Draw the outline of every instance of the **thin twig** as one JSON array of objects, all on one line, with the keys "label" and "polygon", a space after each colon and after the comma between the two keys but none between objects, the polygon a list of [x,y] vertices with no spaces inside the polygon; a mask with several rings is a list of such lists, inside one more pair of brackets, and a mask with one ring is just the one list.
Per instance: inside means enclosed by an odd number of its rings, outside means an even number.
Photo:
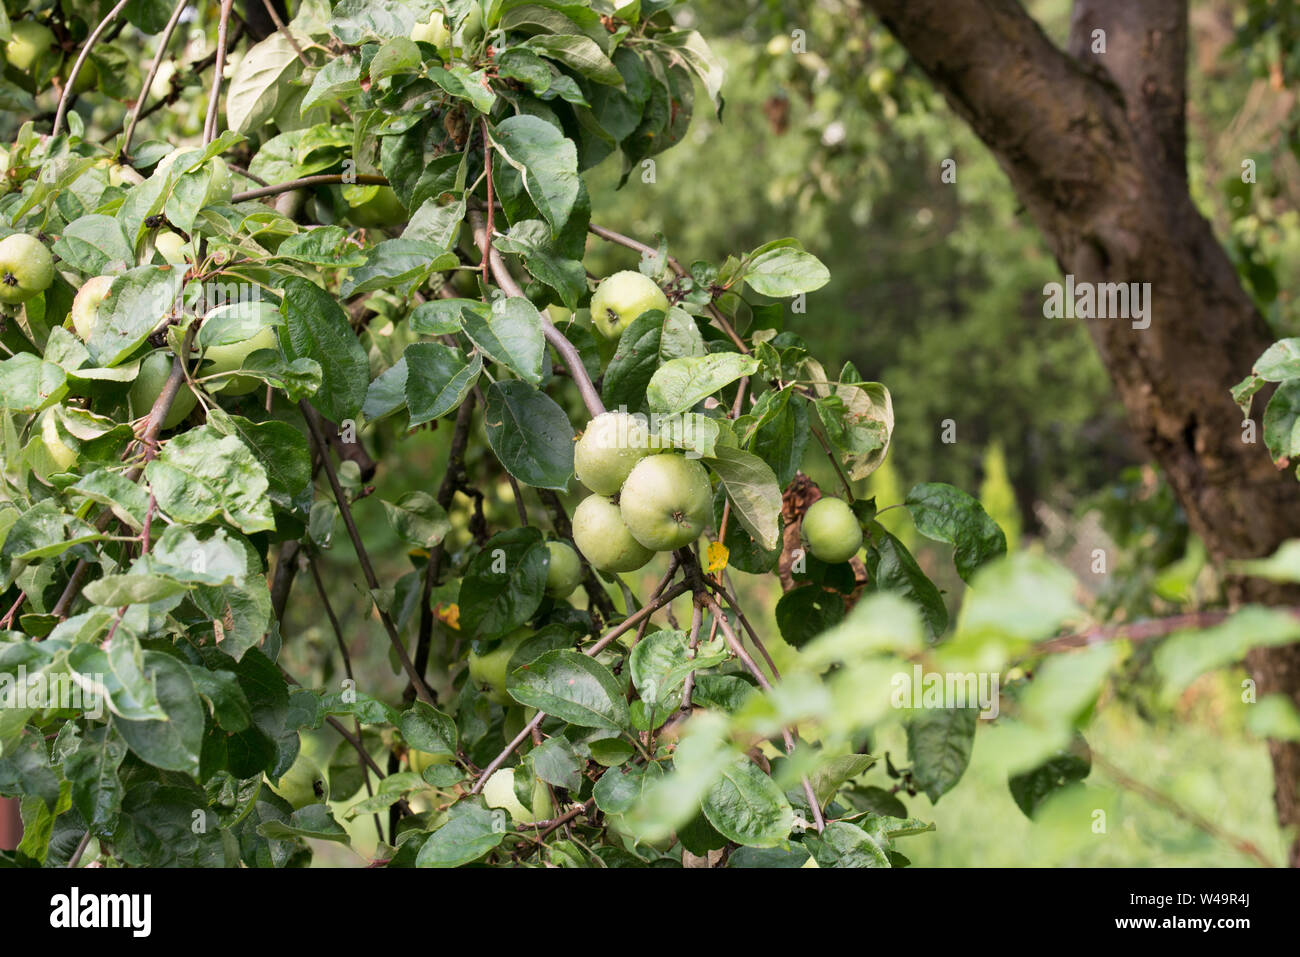
[{"label": "thin twig", "polygon": [[[654,600],[648,603],[640,610],[627,618],[590,647],[584,650],[583,655],[593,657],[621,635],[639,623],[641,619],[653,614],[656,610],[690,589],[690,585],[685,582],[680,582]],[[481,773],[470,794],[478,794],[486,782],[508,757],[526,740],[530,737],[534,728],[538,727],[547,715],[540,711],[489,764]]]},{"label": "thin twig", "polygon": [[[372,593],[379,591],[380,586],[372,564],[357,527],[348,501],[329,456],[328,444],[321,430],[319,414],[306,399],[301,399],[299,405],[321,458],[323,466],[368,586]],[[376,609],[402,666],[421,700],[432,707],[436,706],[436,701],[421,676],[417,673],[390,615],[376,604]]]},{"label": "thin twig", "polygon": [[57,107],[52,129],[52,136],[58,136],[62,129],[76,80],[90,52],[106,29],[117,17],[131,0],[120,0],[90,34],[82,47],[76,60],[68,76]]},{"label": "thin twig", "polygon": [[1093,750],[1091,756],[1092,763],[1121,787],[1135,793],[1160,806],[1209,835],[1232,846],[1241,853],[1258,861],[1262,866],[1271,868],[1279,866],[1269,859],[1253,842],[1227,832],[1210,819],[1189,808],[1184,807],[1171,797],[1130,776]]},{"label": "thin twig", "polygon": [[176,5],[160,37],[156,53],[142,86],[141,91],[133,107],[125,130],[123,142],[118,152],[119,157],[129,159],[130,145],[153,83],[164,59],[172,36],[189,0],[179,0]]},{"label": "thin twig", "polygon": [[77,867],[92,837],[89,826],[68,861],[67,867],[71,869]]},{"label": "thin twig", "polygon": [[275,9],[271,0],[262,0],[264,6],[278,30],[290,44],[297,56],[304,66],[310,69],[312,65],[295,39]]},{"label": "thin twig", "polygon": [[[547,341],[558,352],[567,367],[589,413],[593,417],[606,412],[602,401],[585,369],[577,350],[545,313],[541,313],[542,330]],[[514,297],[524,297],[524,291],[509,272],[497,251],[488,245],[488,258],[492,274],[500,288],[508,295]],[[486,224],[483,214],[474,209],[469,216],[476,241],[483,249]]]},{"label": "thin twig", "polygon": [[[689,653],[692,660],[696,657],[699,641],[699,634],[702,622],[702,607],[698,602],[692,601],[692,619],[689,637]],[[695,681],[695,672],[693,668],[687,675],[684,686],[682,700],[681,710],[689,713],[692,709],[692,698]]]},{"label": "thin twig", "polygon": [[226,41],[233,0],[222,0],[218,30],[217,55],[211,92],[204,130],[203,144],[205,148],[216,139],[217,124],[226,53]]},{"label": "thin twig", "polygon": [[259,199],[309,186],[342,184],[355,185],[388,185],[387,177],[376,174],[350,174],[332,173],[313,175],[286,182],[235,193],[232,198],[232,202],[236,203]]},{"label": "thin twig", "polygon": [[490,285],[489,269],[490,263],[491,238],[493,233],[495,205],[494,198],[494,186],[492,170],[492,146],[488,131],[488,120],[484,117],[481,124],[484,153],[484,171],[486,179],[487,201],[487,217],[481,247],[481,261],[482,281],[485,288]]}]

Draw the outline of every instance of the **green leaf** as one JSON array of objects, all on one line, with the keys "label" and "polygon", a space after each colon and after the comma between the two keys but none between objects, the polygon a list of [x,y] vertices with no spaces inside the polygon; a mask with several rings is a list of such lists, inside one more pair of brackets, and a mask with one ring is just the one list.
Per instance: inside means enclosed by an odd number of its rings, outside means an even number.
[{"label": "green leaf", "polygon": [[456,867],[478,859],[501,844],[507,830],[506,813],[501,810],[490,810],[471,800],[465,800],[453,805],[448,814],[447,821],[425,840],[416,858],[416,867]]},{"label": "green leaf", "polygon": [[590,37],[575,35],[539,35],[528,39],[527,47],[541,55],[558,61],[586,78],[605,85],[621,87],[624,83],[622,76],[614,64]]},{"label": "green leaf", "polygon": [[542,379],[542,359],[545,347],[541,316],[534,305],[522,296],[494,300],[490,311],[465,310],[462,317],[464,333],[489,357],[510,369],[527,382],[535,386],[540,384]]},{"label": "green leaf", "polygon": [[183,286],[185,270],[170,266],[145,265],[135,268],[115,278],[106,297],[97,307],[91,336],[86,344],[96,365],[107,368],[118,365],[134,353],[170,314]]},{"label": "green leaf", "polygon": [[779,523],[782,503],[781,490],[775,475],[763,460],[752,454],[720,445],[715,448],[715,456],[705,460],[710,469],[719,476],[732,502],[733,514],[761,547],[770,551],[778,546],[780,532]]},{"label": "green leaf", "polygon": [[283,32],[276,31],[249,49],[234,69],[225,98],[226,121],[230,129],[239,132],[252,132],[273,116],[289,92],[292,81],[301,74],[302,68],[293,45]]},{"label": "green leaf", "polygon": [[352,270],[348,278],[342,285],[340,293],[344,298],[379,289],[405,291],[422,283],[433,273],[457,266],[459,261],[456,255],[430,242],[402,237],[381,242],[369,250],[365,264]]},{"label": "green leaf", "polygon": [[1155,653],[1154,663],[1165,684],[1164,695],[1167,700],[1172,700],[1204,672],[1243,660],[1247,652],[1254,647],[1270,647],[1288,644],[1300,639],[1300,621],[1285,611],[1247,605],[1217,625],[1209,628],[1177,632],[1164,641]]},{"label": "green leaf", "polygon": [[830,279],[830,272],[819,259],[795,246],[785,245],[763,251],[750,261],[743,275],[744,280],[758,293],[775,298],[786,298],[813,291],[825,285]]},{"label": "green leaf", "polygon": [[1287,338],[1279,341],[1270,346],[1256,362],[1253,369],[1254,375],[1268,382],[1282,382],[1289,379],[1300,377],[1300,338]]},{"label": "green leaf", "polygon": [[158,700],[167,717],[163,720],[130,720],[120,717],[113,723],[130,749],[146,763],[165,770],[182,772],[193,776],[198,774],[205,720],[197,691],[185,667],[169,655],[159,652],[144,652],[143,659],[145,672],[155,683]]},{"label": "green leaf", "polygon": [[560,787],[577,792],[582,782],[581,772],[586,763],[579,758],[572,744],[563,735],[556,735],[549,738],[529,752],[529,759],[538,778],[556,787]]},{"label": "green leaf", "polygon": [[402,541],[420,548],[432,548],[441,542],[451,527],[445,510],[430,494],[417,490],[403,494],[395,503],[382,501],[389,523]]},{"label": "green leaf", "polygon": [[1288,459],[1300,453],[1300,379],[1293,379],[1284,382],[1279,386],[1267,404],[1263,419],[1264,440],[1273,459]]},{"label": "green leaf", "polygon": [[504,159],[522,175],[525,188],[537,209],[551,226],[553,234],[558,234],[566,223],[578,199],[580,179],[578,175],[576,146],[557,129],[540,118],[525,113],[509,117],[496,126],[491,135],[492,142],[502,153]]},{"label": "green leaf", "polygon": [[68,393],[67,376],[63,368],[30,353],[22,352],[0,362],[0,408],[15,412],[34,413],[58,403]]},{"label": "green leaf", "polygon": [[117,264],[124,266],[135,263],[134,251],[122,226],[115,218],[101,214],[89,214],[78,218],[67,225],[62,234],[54,243],[52,249],[64,262],[89,275],[102,275],[108,272],[110,266]]},{"label": "green leaf", "polygon": [[112,727],[105,726],[89,729],[77,750],[64,760],[63,771],[71,786],[72,803],[93,831],[99,834],[111,834],[117,823],[125,790],[118,771],[127,751],[126,745]]},{"label": "green leaf", "polygon": [[106,704],[109,710],[119,717],[137,721],[166,720],[167,714],[157,696],[151,677],[147,674],[138,641],[120,631],[106,650],[95,644],[77,644],[68,653],[68,665],[75,680],[85,693]]},{"label": "green leaf", "polygon": [[1061,750],[1036,768],[1010,777],[1007,782],[1013,798],[1026,817],[1033,819],[1036,810],[1046,799],[1059,790],[1086,778],[1091,770],[1091,753],[1082,735],[1075,731],[1073,746],[1067,750]]},{"label": "green leaf", "polygon": [[775,782],[747,759],[742,759],[725,768],[705,794],[701,806],[704,815],[718,832],[738,844],[755,847],[774,847],[787,839],[794,822],[793,812],[785,796]]},{"label": "green leaf", "polygon": [[841,868],[886,868],[891,866],[886,851],[873,836],[854,824],[842,820],[830,823],[819,836],[815,854],[819,866]]},{"label": "green leaf", "polygon": [[284,295],[280,310],[286,319],[287,335],[282,341],[288,359],[311,358],[321,366],[322,384],[316,399],[316,405],[324,416],[337,423],[355,417],[360,412],[369,384],[369,360],[350,325],[346,315],[334,297],[308,280],[291,276],[284,279]]},{"label": "green leaf", "polygon": [[521,527],[494,535],[471,560],[461,581],[458,600],[461,632],[472,637],[495,637],[518,627],[531,618],[542,602],[547,572],[548,552],[536,527]]},{"label": "green leaf", "polygon": [[619,730],[627,727],[630,719],[627,703],[618,682],[605,666],[576,651],[558,650],[545,653],[526,666],[511,673],[507,679],[507,692],[517,701],[579,726]]},{"label": "green leaf", "polygon": [[410,412],[409,426],[413,428],[426,422],[439,418],[460,406],[477,380],[482,367],[482,358],[476,354],[468,363],[457,350],[441,343],[421,342],[408,345],[403,356],[406,370],[405,387],[406,403]]},{"label": "green leaf", "polygon": [[606,814],[624,814],[642,801],[647,788],[663,777],[662,768],[656,762],[646,765],[632,765],[621,767],[613,767],[604,772],[593,787],[592,794],[598,808]]},{"label": "green leaf", "polygon": [[820,765],[809,777],[815,795],[820,806],[824,808],[845,783],[859,776],[875,763],[875,758],[865,754],[851,754],[830,758]]},{"label": "green leaf", "polygon": [[775,616],[783,639],[793,647],[800,648],[824,632],[840,623],[844,617],[844,599],[839,593],[826,589],[816,584],[808,584],[790,590],[783,594],[776,604]]},{"label": "green leaf", "polygon": [[716,353],[701,357],[686,357],[673,359],[663,364],[653,375],[647,388],[647,400],[652,411],[671,414],[686,411],[699,402],[733,382],[758,370],[760,364],[758,359],[736,353]]},{"label": "green leaf", "polygon": [[631,410],[640,409],[646,397],[646,390],[660,362],[659,350],[664,323],[663,314],[657,310],[651,310],[639,316],[621,333],[616,351],[605,372],[602,382],[602,400],[607,407],[614,408],[625,406]]},{"label": "green leaf", "polygon": [[1007,550],[1005,535],[976,499],[955,487],[941,483],[925,483],[914,487],[907,495],[905,504],[918,530],[928,538],[954,545],[954,561],[959,574],[968,584],[974,572],[984,563],[1005,554]]},{"label": "green leaf", "polygon": [[347,832],[333,816],[327,804],[313,803],[294,811],[287,822],[272,820],[267,821],[258,826],[257,833],[274,840],[284,840],[294,838],[307,838],[345,844],[350,844],[350,838]]},{"label": "green leaf", "polygon": [[139,603],[146,604],[160,601],[189,590],[190,585],[154,575],[130,573],[106,575],[83,588],[84,596],[94,605],[118,606]]},{"label": "green leaf", "polygon": [[402,714],[400,720],[400,728],[403,738],[409,746],[421,751],[438,754],[455,754],[458,741],[458,735],[454,719],[421,701],[415,701],[410,710]]},{"label": "green leaf", "polygon": [[874,592],[891,592],[899,594],[917,604],[932,640],[937,640],[947,628],[949,617],[942,595],[900,540],[877,525],[873,531],[872,540],[867,551],[865,563],[869,578],[868,589]]},{"label": "green leaf", "polygon": [[915,785],[935,802],[955,785],[963,774],[969,762],[978,720],[978,710],[973,708],[923,708],[911,710],[907,723],[908,752]]},{"label": "green leaf", "polygon": [[485,427],[489,443],[504,467],[517,479],[532,487],[566,491],[573,472],[574,432],[566,414],[550,397],[519,380],[502,380],[490,385],[486,395]]},{"label": "green leaf", "polygon": [[219,516],[246,533],[271,530],[275,525],[267,493],[268,483],[266,473],[246,446],[235,437],[220,435],[213,426],[205,425],[175,437],[164,445],[161,454],[146,466],[146,477],[155,495],[158,507],[174,521],[201,524]]}]

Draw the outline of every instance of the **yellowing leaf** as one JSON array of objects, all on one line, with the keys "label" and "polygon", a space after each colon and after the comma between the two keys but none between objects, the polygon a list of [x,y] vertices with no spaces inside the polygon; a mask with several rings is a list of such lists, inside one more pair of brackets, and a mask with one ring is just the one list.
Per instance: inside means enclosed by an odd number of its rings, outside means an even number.
[{"label": "yellowing leaf", "polygon": [[728,564],[729,552],[728,548],[720,542],[712,542],[707,546],[706,557],[706,572],[711,573],[720,572],[726,568]]}]

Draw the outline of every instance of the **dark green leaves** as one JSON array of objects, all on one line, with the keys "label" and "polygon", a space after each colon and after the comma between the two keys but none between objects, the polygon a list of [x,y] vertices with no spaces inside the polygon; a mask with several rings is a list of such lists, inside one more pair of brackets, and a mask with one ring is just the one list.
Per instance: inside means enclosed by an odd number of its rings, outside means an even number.
[{"label": "dark green leaves", "polygon": [[290,276],[284,280],[284,297],[280,308],[287,325],[286,355],[290,360],[303,357],[315,360],[321,366],[322,380],[315,404],[324,416],[336,422],[356,417],[365,399],[369,380],[369,361],[349,323],[346,315],[333,296],[307,280]]},{"label": "dark green leaves", "polygon": [[911,711],[907,724],[908,749],[914,784],[935,802],[955,785],[969,764],[979,712],[973,708],[922,708]]},{"label": "dark green leaves", "polygon": [[507,678],[507,691],[515,700],[579,726],[617,730],[627,727],[630,717],[622,688],[607,668],[589,657],[573,651],[559,650],[545,653],[525,667],[512,672]]},{"label": "dark green leaves", "polygon": [[508,163],[521,173],[526,191],[537,209],[550,225],[553,233],[558,234],[567,221],[577,200],[580,189],[575,146],[555,126],[527,113],[509,117],[496,126],[492,133],[493,142]]},{"label": "dark green leaves", "polygon": [[720,834],[742,845],[758,847],[774,847],[787,838],[794,822],[792,810],[785,796],[775,782],[747,759],[742,759],[725,768],[704,796],[702,810],[706,818]]},{"label": "dark green leaves", "polygon": [[928,538],[953,544],[955,565],[962,579],[968,583],[972,575],[985,561],[1005,555],[1007,548],[1005,535],[976,499],[952,486],[941,483],[927,483],[915,486],[908,494],[905,503],[918,530]]},{"label": "dark green leaves", "polygon": [[492,537],[470,562],[460,586],[459,599],[461,629],[472,637],[493,637],[505,633],[529,620],[541,604],[547,572],[547,550],[537,529],[529,526],[506,531]]},{"label": "dark green leaves", "polygon": [[733,506],[732,512],[761,548],[771,550],[777,548],[781,507],[781,490],[773,471],[757,456],[726,446],[718,445],[715,451],[715,456],[706,460],[708,466],[721,479]]},{"label": "dark green leaves", "polygon": [[527,382],[535,386],[540,384],[542,377],[542,358],[545,347],[540,314],[533,304],[520,296],[495,300],[490,311],[466,309],[462,315],[463,328],[467,336],[487,355],[516,373]]},{"label": "dark green leaves", "polygon": [[400,720],[400,728],[403,738],[408,745],[421,751],[438,754],[455,754],[458,737],[455,722],[449,716],[422,702],[416,701],[410,710],[403,713]]},{"label": "dark green leaves", "polygon": [[891,591],[903,595],[919,607],[932,640],[936,640],[947,629],[948,613],[942,596],[901,541],[881,527],[875,526],[865,560],[869,581],[868,588],[873,591]]},{"label": "dark green leaves", "polygon": [[476,355],[467,362],[459,351],[441,343],[431,342],[418,342],[407,346],[404,355],[406,373],[405,394],[412,428],[442,416],[459,407],[477,380],[482,364],[481,356]]},{"label": "dark green leaves", "polygon": [[486,394],[485,427],[490,445],[502,464],[515,478],[533,487],[566,490],[573,471],[574,432],[566,414],[550,397],[519,380],[502,380],[491,385]]},{"label": "dark green leaves", "polygon": [[130,720],[120,717],[113,723],[131,750],[147,763],[159,768],[194,775],[198,773],[205,719],[197,691],[184,666],[169,655],[159,652],[145,652],[143,658],[144,672],[155,683],[157,699],[167,718],[158,720]]},{"label": "dark green leaves", "polygon": [[432,548],[441,542],[451,527],[446,512],[431,495],[415,489],[404,494],[394,503],[383,501],[385,512],[390,524],[401,539],[410,545],[422,548]]},{"label": "dark green leaves", "polygon": [[844,601],[841,595],[815,584],[809,584],[792,589],[784,594],[777,603],[775,615],[783,639],[794,647],[799,648],[827,629],[840,622],[844,616]]},{"label": "dark green leaves", "polygon": [[505,811],[489,810],[472,801],[466,800],[455,804],[448,813],[447,821],[426,839],[416,858],[416,867],[456,867],[478,859],[499,845],[503,839],[507,829]]}]

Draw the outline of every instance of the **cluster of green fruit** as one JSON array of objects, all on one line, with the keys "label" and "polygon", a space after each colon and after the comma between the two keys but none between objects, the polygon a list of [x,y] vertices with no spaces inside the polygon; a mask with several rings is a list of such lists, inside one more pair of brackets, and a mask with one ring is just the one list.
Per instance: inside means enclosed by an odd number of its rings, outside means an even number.
[{"label": "cluster of green fruit", "polygon": [[[64,57],[55,44],[55,35],[47,26],[33,19],[26,19],[11,24],[10,38],[3,48],[9,76],[31,92],[35,90],[37,83],[48,79],[52,73],[67,78],[76,59],[75,52]],[[92,60],[87,58],[78,74],[73,92],[79,94],[92,89],[98,82],[97,68]]]}]

